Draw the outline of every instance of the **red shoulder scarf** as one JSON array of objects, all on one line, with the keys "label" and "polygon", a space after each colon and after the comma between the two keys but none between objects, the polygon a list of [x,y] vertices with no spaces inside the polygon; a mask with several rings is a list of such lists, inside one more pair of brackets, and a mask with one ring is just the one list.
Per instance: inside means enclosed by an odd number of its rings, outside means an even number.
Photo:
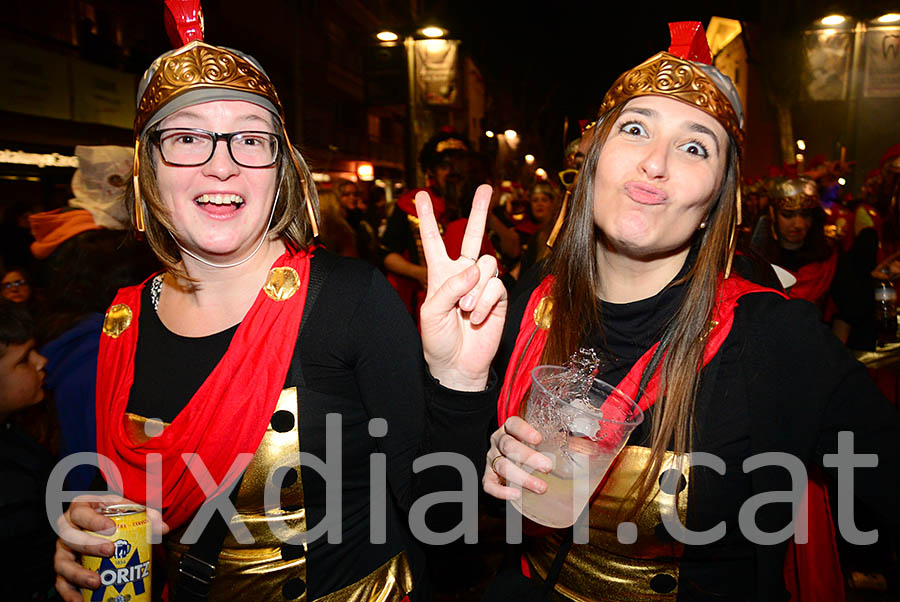
[{"label": "red shoulder scarf", "polygon": [[[803,502],[808,520],[809,543],[799,546],[791,540],[786,554],[784,576],[786,586],[794,600],[801,602],[841,602],[845,599],[840,564],[837,552],[834,527],[830,513],[827,493],[821,471],[812,470]],[[538,308],[542,300],[550,295],[554,278],[548,275],[533,292],[526,307],[498,401],[498,422],[501,426],[509,416],[517,415],[522,401],[529,388],[532,369],[540,364],[548,332],[537,325],[540,319]],[[724,343],[733,325],[735,309],[743,295],[758,292],[770,292],[786,297],[783,293],[750,282],[734,274],[729,278],[720,281],[717,303],[713,312],[713,327],[708,336],[703,363],[708,364]],[[657,348],[658,342],[640,358],[617,387],[634,400],[637,393],[641,377]],[[645,411],[657,400],[660,367],[656,369],[637,404]]]},{"label": "red shoulder scarf", "polygon": [[[539,327],[534,316],[542,300],[550,295],[554,278],[548,275],[533,292],[526,307],[513,351],[511,355],[498,402],[498,423],[503,424],[508,417],[518,414],[519,407],[530,386],[531,370],[539,364],[547,340],[548,330]],[[750,282],[736,275],[720,281],[717,301],[713,314],[713,327],[708,335],[703,364],[708,364],[718,351],[730,332],[734,318],[734,310],[743,295],[756,292],[769,292],[784,295],[773,290]],[[657,348],[658,342],[640,358],[617,387],[634,400],[637,393],[641,377]],[[660,369],[658,367],[646,386],[644,394],[638,403],[645,412],[656,400]]]},{"label": "red shoulder scarf", "polygon": [[[141,444],[132,441],[125,431],[125,414],[134,377],[134,357],[137,344],[141,294],[144,284],[119,290],[107,315],[98,356],[97,393],[97,446],[103,472],[108,484],[127,498],[143,504],[149,499],[162,501],[164,520],[173,528],[187,521],[205,501],[206,496],[182,458],[182,454],[197,454],[221,490],[235,481],[244,469],[263,438],[286,378],[293,354],[308,290],[310,257],[307,251],[287,252],[273,264],[273,268],[293,268],[299,278],[299,287],[288,299],[274,300],[262,289],[237,329],[224,356],[185,407],[163,432]],[[147,496],[148,457],[151,453],[161,455],[161,480],[154,469],[151,482],[161,483],[161,492],[152,490]],[[130,312],[130,325],[125,325],[122,317]],[[116,324],[125,326],[115,338]],[[240,454],[248,454],[235,463]]]}]

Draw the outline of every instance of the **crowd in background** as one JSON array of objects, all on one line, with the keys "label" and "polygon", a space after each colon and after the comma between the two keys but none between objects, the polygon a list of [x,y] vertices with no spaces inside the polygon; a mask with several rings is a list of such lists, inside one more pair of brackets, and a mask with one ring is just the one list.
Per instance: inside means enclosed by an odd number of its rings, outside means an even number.
[{"label": "crowd in background", "polygon": [[[43,486],[56,458],[94,448],[94,378],[102,317],[118,288],[141,282],[159,269],[150,251],[130,233],[121,200],[131,163],[130,150],[116,147],[78,147],[81,166],[72,182],[74,197],[66,207],[47,211],[23,199],[7,205],[1,224],[0,291],[4,305],[30,317],[29,327],[48,394],[47,402],[2,413],[5,428],[0,434],[1,479],[21,485],[22,498],[4,502],[19,509],[0,508],[0,531],[34,547],[25,557],[37,559],[25,572],[52,597],[52,571],[46,549],[54,541],[42,512],[22,514],[25,507],[43,508]],[[893,310],[893,282],[900,274],[900,209],[896,206],[900,180],[900,144],[889,148],[856,195],[842,185],[852,166],[848,162],[817,159],[806,165],[774,166],[767,177],[744,181],[739,251],[748,261],[776,266],[777,283],[791,296],[804,298],[817,305],[822,318],[849,347],[866,351],[897,340],[896,317],[877,319],[886,300]],[[452,131],[440,131],[425,144],[418,159],[426,180],[425,188],[402,191],[388,204],[384,187],[348,179],[336,179],[318,187],[322,223],[319,243],[336,253],[368,261],[382,269],[414,317],[423,298],[426,273],[414,202],[416,192],[429,191],[450,258],[458,257],[473,194],[478,184],[491,183],[494,197],[481,252],[497,256],[503,283],[512,291],[517,280],[547,256],[583,157],[577,140],[566,149],[565,170],[555,177],[519,182],[499,179],[486,157],[471,149],[469,142]],[[67,486],[85,490],[95,476],[88,466],[70,474]]]},{"label": "crowd in background", "polygon": [[[837,336],[854,350],[875,350],[876,344],[896,341],[896,332],[881,326],[876,333],[876,288],[882,291],[900,274],[900,263],[894,260],[900,249],[900,218],[896,202],[900,173],[900,145],[889,148],[855,195],[844,185],[853,163],[817,157],[806,163],[772,166],[766,176],[745,178],[742,187],[742,218],[739,251],[752,261],[764,260],[782,275],[778,283],[794,298],[804,298],[816,305]],[[511,289],[518,278],[549,254],[551,235],[568,191],[572,189],[582,157],[577,139],[566,149],[565,169],[556,177],[533,178],[527,182],[500,180],[480,153],[470,149],[468,141],[448,130],[437,134],[421,149],[420,164],[428,185],[399,194],[393,203],[385,203],[385,189],[371,183],[340,179],[319,187],[323,219],[321,242],[338,254],[365,259],[383,269],[414,316],[426,280],[413,203],[414,193],[424,189],[438,202],[438,214],[448,251],[458,250],[468,202],[477,184],[487,182],[495,189],[483,251],[497,256],[505,284]]]}]

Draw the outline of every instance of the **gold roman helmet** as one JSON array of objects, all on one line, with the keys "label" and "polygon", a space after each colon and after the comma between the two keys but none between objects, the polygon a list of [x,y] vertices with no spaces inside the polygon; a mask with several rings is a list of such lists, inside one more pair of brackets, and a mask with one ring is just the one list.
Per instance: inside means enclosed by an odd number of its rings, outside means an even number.
[{"label": "gold roman helmet", "polygon": [[[143,204],[141,198],[139,180],[139,152],[142,137],[150,127],[182,108],[206,102],[221,100],[244,100],[263,107],[278,118],[283,139],[294,167],[305,189],[306,183],[294,153],[285,125],[284,111],[274,87],[261,65],[251,56],[229,48],[210,45],[202,41],[203,29],[203,15],[197,0],[167,0],[167,27],[171,36],[185,44],[158,57],[145,72],[138,88],[136,113],[134,123],[134,151],[133,182],[135,197],[135,226],[138,231],[144,232]],[[318,236],[318,227],[311,201],[307,196],[306,205],[313,236]]]},{"label": "gold roman helmet", "polygon": [[[619,76],[605,96],[600,106],[598,123],[602,121],[608,112],[636,97],[652,95],[675,98],[707,113],[716,119],[733,139],[740,157],[743,141],[743,111],[737,90],[729,78],[712,65],[712,59],[702,24],[698,22],[677,22],[668,24],[672,42],[667,52],[661,52]],[[733,255],[737,240],[735,233],[741,219],[741,194],[738,186],[736,216],[729,243],[729,255],[725,273],[726,279],[730,273]],[[562,211],[553,232],[558,230],[564,215]],[[738,164],[737,181],[740,182],[740,168]]]},{"label": "gold roman helmet", "polygon": [[672,43],[668,52],[661,52],[619,76],[605,96],[599,110],[600,119],[612,109],[640,96],[654,95],[675,98],[707,113],[716,119],[734,140],[740,152],[743,142],[743,111],[738,93],[731,80],[712,65],[712,59],[702,24],[698,22],[678,22],[669,24]]},{"label": "gold roman helmet", "polygon": [[799,177],[779,181],[772,185],[770,192],[770,198],[773,205],[784,211],[794,211],[818,208],[820,203],[817,185],[815,181],[807,177]]}]

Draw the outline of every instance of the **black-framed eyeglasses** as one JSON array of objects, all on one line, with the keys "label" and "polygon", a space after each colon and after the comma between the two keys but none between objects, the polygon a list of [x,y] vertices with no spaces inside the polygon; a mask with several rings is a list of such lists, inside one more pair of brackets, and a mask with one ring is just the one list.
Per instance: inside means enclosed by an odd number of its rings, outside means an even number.
[{"label": "black-framed eyeglasses", "polygon": [[19,288],[24,286],[28,286],[28,282],[25,280],[10,281],[12,282],[2,283],[1,287],[5,290],[9,290],[15,288]]},{"label": "black-framed eyeglasses", "polygon": [[212,159],[219,140],[225,140],[231,159],[238,165],[250,168],[261,168],[270,167],[276,163],[279,151],[280,137],[274,133],[262,131],[242,131],[227,133],[220,133],[194,128],[165,128],[156,131],[153,135],[164,162],[172,166],[191,167],[203,165]]}]

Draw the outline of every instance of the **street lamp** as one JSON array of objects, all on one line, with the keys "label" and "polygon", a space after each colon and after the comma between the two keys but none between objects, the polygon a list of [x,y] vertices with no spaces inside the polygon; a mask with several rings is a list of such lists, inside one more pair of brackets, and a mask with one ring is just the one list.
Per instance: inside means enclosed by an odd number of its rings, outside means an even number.
[{"label": "street lamp", "polygon": [[535,159],[534,155],[530,154],[526,154],[524,158],[526,163],[530,164],[534,163]]},{"label": "street lamp", "polygon": [[417,40],[433,44],[440,44],[438,39],[449,35],[447,30],[432,23],[419,29],[411,28],[399,33],[388,30],[383,30],[375,34],[382,47],[398,47],[402,40],[402,48],[405,55],[406,71],[406,87],[407,121],[405,131],[405,155],[404,160],[407,183],[410,187],[415,187],[417,182],[417,158],[420,135],[420,121],[422,117],[422,110],[421,103],[417,98],[416,46]]},{"label": "street lamp", "polygon": [[359,163],[357,166],[357,175],[361,181],[370,181],[374,180],[374,166],[370,163]]},{"label": "street lamp", "polygon": [[509,129],[505,130],[504,135],[509,143],[516,139],[518,135],[516,131],[512,129]]},{"label": "street lamp", "polygon": [[494,138],[495,134],[492,130],[486,130],[484,134],[487,138]]},{"label": "street lamp", "polygon": [[834,26],[839,25],[845,22],[846,18],[842,15],[837,14],[833,14],[825,17],[820,21],[822,25],[830,26]]},{"label": "street lamp", "polygon": [[900,14],[896,13],[888,13],[878,17],[877,22],[883,24],[900,22]]},{"label": "street lamp", "polygon": [[439,38],[444,36],[447,32],[443,28],[435,26],[427,26],[420,30],[421,34],[429,38]]},{"label": "street lamp", "polygon": [[805,151],[806,149],[806,144],[804,140],[799,138],[796,142],[797,148],[801,151]]}]

